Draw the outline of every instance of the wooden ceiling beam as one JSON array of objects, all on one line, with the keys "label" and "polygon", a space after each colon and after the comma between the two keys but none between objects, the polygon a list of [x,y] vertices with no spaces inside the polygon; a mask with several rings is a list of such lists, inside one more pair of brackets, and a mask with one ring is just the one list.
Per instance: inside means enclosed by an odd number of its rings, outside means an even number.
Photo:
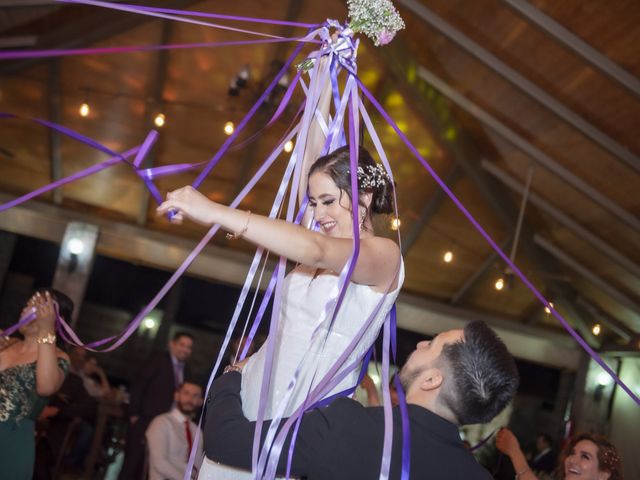
[{"label": "wooden ceiling beam", "polygon": [[[59,28],[46,32],[38,37],[38,42],[33,49],[61,49],[80,48],[109,38],[148,22],[158,20],[146,16],[120,12],[107,9],[96,8],[91,10],[91,14],[83,14],[78,16],[72,21],[58,21]],[[17,74],[25,69],[47,60],[46,58],[29,59],[0,62],[0,75]],[[167,8],[186,8],[198,0],[157,0],[153,6]],[[65,5],[64,9],[69,10],[73,9],[78,10],[88,8],[83,6]],[[56,9],[51,15],[61,15],[60,10]]]},{"label": "wooden ceiling beam", "polygon": [[534,242],[572,270],[577,273],[606,294],[618,303],[632,311],[636,315],[635,328],[640,330],[640,303],[630,297],[604,280],[587,268],[580,262],[572,257],[554,244],[540,235],[536,234],[534,238]]},{"label": "wooden ceiling beam", "polygon": [[580,294],[578,294],[576,298],[576,303],[581,305],[591,312],[592,316],[596,319],[598,323],[601,323],[611,330],[626,341],[630,341],[639,334],[639,333],[630,328],[623,322],[605,312],[600,308]]},{"label": "wooden ceiling beam", "polygon": [[560,118],[607,151],[617,159],[636,171],[640,172],[640,157],[613,138],[556,99],[494,55],[445,21],[439,16],[422,4],[415,0],[399,0],[399,3],[404,5],[420,18],[490,68],[500,76],[505,79]]},{"label": "wooden ceiling beam", "polygon": [[[493,248],[491,252],[486,258],[480,266],[465,282],[454,294],[450,300],[450,304],[455,305],[460,304],[464,298],[473,287],[484,275],[491,267],[499,261],[499,255]],[[504,241],[500,244],[500,249],[505,250],[510,245],[511,239]]]},{"label": "wooden ceiling beam", "polygon": [[[60,124],[62,115],[61,110],[60,66],[60,59],[52,59],[50,62],[48,86],[48,94],[49,120],[55,124]],[[54,129],[49,129],[49,147],[51,174],[51,182],[61,179],[63,175],[61,145],[61,133]],[[63,199],[62,188],[58,188],[53,191],[53,201],[57,204],[61,204]]]},{"label": "wooden ceiling beam", "polygon": [[[413,225],[407,234],[402,236],[402,253],[405,257],[421,234],[425,227],[433,217],[439,210],[443,202],[448,198],[445,193],[441,188],[437,187],[437,189],[434,193],[431,198],[424,206],[417,221]],[[444,179],[445,183],[451,187],[462,177],[462,171],[456,163],[450,170]]]},{"label": "wooden ceiling beam", "polygon": [[640,219],[617,204],[603,194],[596,188],[586,182],[558,163],[558,162],[508,127],[450,86],[444,81],[421,65],[418,69],[418,75],[427,82],[464,110],[473,116],[486,126],[508,141],[542,166],[569,184],[588,198],[635,230],[640,232]]},{"label": "wooden ceiling beam", "polygon": [[[640,265],[614,248],[606,242],[578,223],[570,216],[566,214],[534,192],[530,192],[529,197],[529,202],[553,218],[573,233],[580,239],[584,241],[625,269],[640,279]],[[520,194],[524,192],[525,188],[524,185],[493,163],[483,159],[481,164],[482,168],[512,190]]]},{"label": "wooden ceiling beam", "polygon": [[[154,117],[162,110],[163,100],[163,94],[167,78],[169,59],[169,50],[159,50],[157,54],[154,70],[151,74],[151,80],[149,86],[149,96],[145,107],[144,118],[143,120],[150,130],[156,128],[154,124]],[[137,219],[138,224],[144,226],[148,220],[150,197],[150,193],[145,187],[141,192],[140,204]],[[142,163],[141,168],[152,168],[156,162],[161,145],[162,137],[160,136],[157,140],[155,146],[148,152]],[[173,23],[165,19],[160,26],[160,44],[165,45],[170,43],[173,30]]]},{"label": "wooden ceiling beam", "polygon": [[537,26],[547,34],[580,56],[603,73],[627,89],[640,98],[640,79],[623,68],[550,17],[545,14],[530,2],[525,0],[503,0],[529,21]]}]

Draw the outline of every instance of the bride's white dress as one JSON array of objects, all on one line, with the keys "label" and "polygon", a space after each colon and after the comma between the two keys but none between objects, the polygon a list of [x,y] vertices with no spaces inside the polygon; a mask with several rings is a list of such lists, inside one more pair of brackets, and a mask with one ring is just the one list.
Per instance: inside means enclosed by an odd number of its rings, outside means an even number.
[{"label": "bride's white dress", "polygon": [[[299,364],[306,355],[294,391],[283,416],[288,417],[303,403],[312,382],[316,385],[346,348],[373,311],[384,294],[376,291],[365,285],[350,283],[324,349],[311,347],[312,335],[323,313],[326,303],[338,291],[338,274],[326,273],[315,276],[316,270],[305,266],[298,266],[284,279],[281,313],[265,414],[265,420],[273,417]],[[249,359],[243,371],[241,396],[246,417],[251,420],[256,420],[260,398],[260,389],[266,357],[266,343]],[[344,364],[349,364],[370,347],[377,337],[385,318],[396,299],[404,280],[404,265],[401,261],[397,287],[387,295],[375,318]],[[213,462],[205,457],[198,476],[198,480],[238,480],[251,479],[250,473]],[[355,386],[360,370],[356,369],[332,390],[328,396]],[[326,335],[326,328],[318,334],[318,341]]]}]

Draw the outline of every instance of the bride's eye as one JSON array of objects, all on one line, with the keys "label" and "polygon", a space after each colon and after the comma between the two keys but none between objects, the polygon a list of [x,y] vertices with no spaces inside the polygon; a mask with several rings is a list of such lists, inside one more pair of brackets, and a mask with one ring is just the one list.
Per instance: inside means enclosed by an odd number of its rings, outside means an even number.
[{"label": "bride's eye", "polygon": [[334,199],[329,199],[331,200],[327,200],[323,201],[323,205],[328,206],[334,203]]}]

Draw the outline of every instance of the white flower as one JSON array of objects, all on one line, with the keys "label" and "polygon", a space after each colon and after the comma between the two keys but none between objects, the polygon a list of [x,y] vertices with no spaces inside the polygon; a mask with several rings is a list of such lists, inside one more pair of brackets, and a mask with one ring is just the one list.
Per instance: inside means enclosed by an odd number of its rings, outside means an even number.
[{"label": "white flower", "polygon": [[393,4],[390,0],[347,0],[350,21],[349,26],[354,32],[359,32],[363,33],[373,40],[376,46],[384,45],[390,42],[398,31],[405,28],[405,24]]}]

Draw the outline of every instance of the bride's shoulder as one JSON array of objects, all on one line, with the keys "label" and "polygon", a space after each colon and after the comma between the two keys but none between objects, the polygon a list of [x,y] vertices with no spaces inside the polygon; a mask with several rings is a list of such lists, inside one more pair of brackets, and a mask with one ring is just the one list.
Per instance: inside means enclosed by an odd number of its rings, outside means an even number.
[{"label": "bride's shoulder", "polygon": [[377,236],[373,236],[362,240],[362,244],[366,245],[368,249],[372,250],[376,255],[391,256],[400,257],[400,249],[397,243],[393,240],[385,237]]}]

